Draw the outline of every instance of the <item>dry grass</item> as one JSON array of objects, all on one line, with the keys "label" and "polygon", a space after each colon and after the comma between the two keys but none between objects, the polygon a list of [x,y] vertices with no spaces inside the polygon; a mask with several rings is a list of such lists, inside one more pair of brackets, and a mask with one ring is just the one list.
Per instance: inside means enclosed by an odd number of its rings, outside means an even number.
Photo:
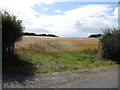
[{"label": "dry grass", "polygon": [[33,49],[41,51],[49,52],[53,52],[68,51],[77,51],[87,49],[94,49],[98,48],[98,44],[99,40],[96,38],[89,38],[73,37],[49,37],[33,36],[23,36],[22,41],[16,42],[15,46],[15,50],[20,50]]}]

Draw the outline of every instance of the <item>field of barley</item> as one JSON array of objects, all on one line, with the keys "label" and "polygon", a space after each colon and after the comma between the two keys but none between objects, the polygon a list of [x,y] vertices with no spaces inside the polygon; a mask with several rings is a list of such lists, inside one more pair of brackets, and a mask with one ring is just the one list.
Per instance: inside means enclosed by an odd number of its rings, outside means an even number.
[{"label": "field of barley", "polygon": [[[50,37],[34,36],[24,36],[22,39],[22,41],[17,42],[15,46],[15,50],[32,49],[30,48],[37,50],[41,51],[41,52],[43,51],[48,53],[52,52],[50,53],[54,52],[56,53],[62,51],[78,51],[88,49],[98,49],[99,41],[97,38],[88,38],[72,37]],[[34,46],[34,47],[31,46],[35,45]]]},{"label": "field of barley", "polygon": [[15,45],[15,52],[17,56],[16,61],[16,67],[9,68],[9,70],[7,71],[11,72],[27,74],[45,73],[52,72],[59,72],[68,71],[87,68],[88,69],[94,68],[114,66],[116,65],[115,62],[111,61],[104,60],[100,59],[99,54],[99,39],[95,38],[90,38],[72,37],[52,37],[34,36],[23,36],[21,41],[16,42]]}]

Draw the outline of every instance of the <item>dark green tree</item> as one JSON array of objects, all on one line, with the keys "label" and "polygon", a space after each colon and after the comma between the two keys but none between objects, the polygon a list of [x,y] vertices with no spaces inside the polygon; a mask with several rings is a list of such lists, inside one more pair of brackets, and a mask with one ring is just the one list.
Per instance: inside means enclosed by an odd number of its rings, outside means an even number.
[{"label": "dark green tree", "polygon": [[2,49],[3,59],[5,57],[9,57],[10,60],[11,58],[10,57],[13,52],[14,54],[14,46],[15,42],[21,39],[22,33],[22,32],[24,28],[22,24],[22,21],[17,19],[17,17],[9,12],[5,11],[4,12],[0,12],[2,16]]}]

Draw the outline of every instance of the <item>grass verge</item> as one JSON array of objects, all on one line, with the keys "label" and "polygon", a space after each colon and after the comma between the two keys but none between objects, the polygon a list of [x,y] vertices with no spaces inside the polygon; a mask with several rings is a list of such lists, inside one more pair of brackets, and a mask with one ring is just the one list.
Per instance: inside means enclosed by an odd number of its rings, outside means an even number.
[{"label": "grass verge", "polygon": [[17,53],[16,63],[15,67],[11,66],[13,67],[8,67],[7,70],[8,73],[14,73],[31,74],[41,73],[52,72],[57,72],[70,71],[80,69],[86,68],[89,69],[100,67],[115,67],[118,65],[115,62],[111,61],[103,60],[99,59],[98,52],[98,50],[96,49],[87,49],[89,50],[77,51],[64,52],[56,53],[43,53],[38,51],[32,50],[22,50]]}]

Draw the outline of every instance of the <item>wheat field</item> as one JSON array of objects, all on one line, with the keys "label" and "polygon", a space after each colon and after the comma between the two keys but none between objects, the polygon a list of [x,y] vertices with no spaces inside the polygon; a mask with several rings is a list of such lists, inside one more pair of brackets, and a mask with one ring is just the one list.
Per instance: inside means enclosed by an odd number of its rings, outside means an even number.
[{"label": "wheat field", "polygon": [[22,50],[33,49],[41,51],[52,52],[68,51],[77,51],[87,49],[96,49],[98,48],[99,40],[100,39],[94,38],[89,38],[73,37],[52,37],[36,36],[23,36],[22,40],[15,43],[15,50]]}]

